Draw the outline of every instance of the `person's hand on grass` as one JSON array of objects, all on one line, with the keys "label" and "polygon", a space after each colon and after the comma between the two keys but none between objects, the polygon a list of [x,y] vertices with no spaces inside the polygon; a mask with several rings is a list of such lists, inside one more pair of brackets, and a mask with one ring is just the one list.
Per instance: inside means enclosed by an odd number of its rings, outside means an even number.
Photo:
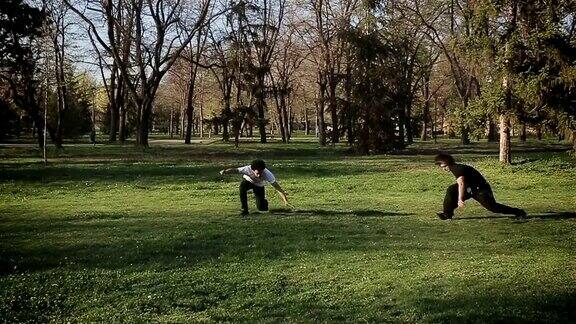
[{"label": "person's hand on grass", "polygon": [[288,201],[286,194],[283,192],[279,192],[280,196],[281,200],[282,198],[283,203],[285,206],[289,204]]},{"label": "person's hand on grass", "polygon": [[220,171],[219,172],[220,175],[224,175],[225,174],[225,170],[224,169]]},{"label": "person's hand on grass", "polygon": [[458,206],[462,208],[466,207],[465,206],[465,202],[462,200],[458,200]]}]

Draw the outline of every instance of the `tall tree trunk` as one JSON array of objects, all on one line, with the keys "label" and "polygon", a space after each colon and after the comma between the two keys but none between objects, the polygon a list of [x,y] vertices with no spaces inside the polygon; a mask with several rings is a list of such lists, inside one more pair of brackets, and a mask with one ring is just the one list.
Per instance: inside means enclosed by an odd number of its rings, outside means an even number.
[{"label": "tall tree trunk", "polygon": [[355,141],[355,136],[353,128],[353,124],[355,119],[355,112],[352,107],[352,78],[351,65],[347,60],[346,69],[346,73],[344,81],[344,106],[343,108],[346,113],[346,122],[347,142],[351,147]]},{"label": "tall tree trunk", "polygon": [[488,128],[487,133],[487,141],[490,142],[495,142],[497,141],[496,126],[493,120],[492,116],[488,116],[487,121]]},{"label": "tall tree trunk", "polygon": [[204,115],[203,102],[201,99],[200,105],[200,109],[199,124],[199,128],[200,138],[203,138],[204,136]]},{"label": "tall tree trunk", "polygon": [[[192,133],[193,125],[193,115],[194,111],[192,95],[194,90],[192,89],[193,90],[188,90],[188,94],[187,103],[185,111],[185,126],[184,143],[187,144],[191,144]],[[194,86],[190,85],[189,84],[189,88]]]},{"label": "tall tree trunk", "polygon": [[187,88],[186,114],[186,119],[185,140],[185,144],[190,144],[191,142],[193,123],[193,119],[194,109],[193,100],[195,88],[195,84],[197,72],[197,66],[191,63],[189,74],[189,80]]},{"label": "tall tree trunk", "polygon": [[265,92],[264,94],[265,88],[265,80],[264,82],[265,75],[262,73],[258,73],[257,78],[258,78],[257,82],[256,99],[256,108],[258,115],[258,124],[260,136],[260,143],[267,143],[266,132],[265,108],[265,98],[264,100]]},{"label": "tall tree trunk", "polygon": [[114,143],[112,142],[116,142],[117,138],[117,134],[119,119],[119,114],[117,106],[115,101],[113,100],[109,102],[108,109],[110,117],[109,124],[108,141]]},{"label": "tall tree trunk", "polygon": [[310,124],[308,112],[308,108],[306,106],[304,109],[304,118],[305,134],[308,135],[310,134]]},{"label": "tall tree trunk", "polygon": [[500,143],[499,162],[506,164],[511,164],[511,152],[510,129],[510,119],[508,115],[504,114],[500,114],[499,118],[500,122]]},{"label": "tall tree trunk", "polygon": [[108,109],[110,117],[109,123],[108,142],[116,142],[117,138],[118,131],[119,125],[119,111],[120,107],[118,105],[117,98],[119,89],[121,82],[121,78],[118,77],[119,70],[116,64],[113,64],[111,71],[110,80],[109,91],[108,89],[109,96],[109,100]]},{"label": "tall tree trunk", "polygon": [[[57,117],[57,121],[55,133],[55,141],[54,143],[57,148],[61,148],[63,143],[64,116],[67,109],[67,99],[66,101],[67,93],[67,89],[64,78],[63,73],[64,73],[62,67],[57,67],[56,77],[57,81],[57,92],[58,102],[57,106],[58,108]],[[59,66],[59,63],[55,64]]]},{"label": "tall tree trunk", "polygon": [[138,125],[136,142],[138,146],[145,147],[149,147],[149,131],[151,118],[152,106],[152,98],[145,98],[140,107],[139,110],[141,113]]},{"label": "tall tree trunk", "polygon": [[[25,109],[32,118],[38,137],[37,137],[39,148],[44,148],[44,123],[45,125],[44,119],[36,109],[40,108],[36,105],[31,105],[26,108],[33,106],[37,107],[34,109]],[[54,139],[55,135],[53,130],[48,124],[47,127],[48,134],[54,144]]]},{"label": "tall tree trunk", "polygon": [[293,98],[288,105],[287,113],[288,113],[289,122],[287,126],[288,126],[288,139],[291,140],[293,131],[294,131],[294,126],[295,116],[293,110]]},{"label": "tall tree trunk", "polygon": [[421,137],[421,141],[428,141],[428,124],[430,120],[430,74],[425,72],[424,77],[423,88],[422,88],[424,104],[423,107],[423,121]]},{"label": "tall tree trunk", "polygon": [[339,130],[338,119],[337,102],[336,93],[337,81],[335,75],[330,75],[328,85],[329,86],[328,90],[329,90],[328,96],[329,102],[329,108],[331,116],[332,126],[331,141],[333,144],[339,142]]},{"label": "tall tree trunk", "polygon": [[321,146],[326,146],[326,132],[324,118],[325,92],[326,94],[326,83],[321,79],[319,82],[318,94],[318,98],[316,106],[317,123],[318,135],[318,141]]},{"label": "tall tree trunk", "polygon": [[117,125],[118,133],[119,140],[121,144],[124,144],[127,138],[127,122],[126,118],[128,101],[126,97],[126,89],[124,81],[122,78],[118,78],[116,82],[116,88],[113,93],[115,104],[117,108],[118,114],[118,121]]},{"label": "tall tree trunk", "polygon": [[520,138],[520,142],[525,143],[527,139],[527,133],[526,124],[524,123],[521,124]]},{"label": "tall tree trunk", "polygon": [[414,137],[411,116],[412,99],[408,99],[406,105],[406,114],[405,118],[406,130],[406,141],[408,144],[412,144],[414,142],[413,137]]},{"label": "tall tree trunk", "polygon": [[[62,35],[61,42],[60,44],[59,34],[64,30],[58,30],[52,37],[55,61],[54,63],[57,91],[57,108],[55,136],[55,141],[54,143],[57,148],[61,148],[63,141],[64,120],[65,114],[68,108],[67,104],[68,88],[67,90],[66,78],[64,68],[65,53],[64,44],[65,44],[64,35]],[[63,23],[60,20],[58,24]]]},{"label": "tall tree trunk", "polygon": [[[505,92],[504,106],[501,112],[499,117],[500,121],[500,154],[499,159],[501,163],[506,164],[511,164],[511,152],[510,129],[511,129],[509,113],[510,113],[512,106],[512,93],[510,87],[510,81],[508,75],[504,75],[502,82],[503,88]],[[505,48],[506,54],[508,51],[509,45],[506,43]]]},{"label": "tall tree trunk", "polygon": [[405,134],[406,116],[405,105],[400,101],[402,100],[397,100],[396,104],[396,108],[398,112],[398,138],[403,144],[405,140]]},{"label": "tall tree trunk", "polygon": [[[232,115],[231,106],[231,100],[230,95],[227,95],[227,96],[224,103],[225,107],[224,108],[224,112],[222,118],[222,135],[223,141],[228,142],[230,137],[229,130],[229,124],[230,116]],[[215,134],[217,134],[216,131]]]},{"label": "tall tree trunk", "polygon": [[126,107],[124,102],[123,100],[123,104],[119,107],[119,127],[118,136],[121,144],[125,143],[127,138],[126,117]]},{"label": "tall tree trunk", "polygon": [[[181,139],[185,139],[186,125],[186,100],[185,95],[182,95],[181,98],[180,112],[179,119],[178,124],[179,122],[179,135]],[[191,132],[194,133],[194,127]]]},{"label": "tall tree trunk", "polygon": [[438,104],[437,99],[435,99],[433,105],[433,111],[431,125],[431,135],[435,144],[437,141],[437,131],[436,126],[437,128],[438,114]]},{"label": "tall tree trunk", "polygon": [[[281,138],[283,143],[287,143],[287,140],[284,125],[284,116],[282,111],[280,95],[276,84],[274,84],[273,87],[273,91],[276,107],[278,122],[281,135]],[[272,130],[272,135],[274,135],[273,131],[273,127]],[[271,125],[274,126],[274,124]]]},{"label": "tall tree trunk", "polygon": [[[470,130],[468,126],[465,125],[465,121],[461,116],[460,120],[461,144],[464,145],[468,145],[471,143],[469,133],[470,135]],[[463,95],[464,100],[463,101],[463,107],[464,111],[467,111],[468,107],[468,98],[464,96]]]},{"label": "tall tree trunk", "polygon": [[173,137],[173,121],[174,117],[173,108],[174,107],[170,106],[170,112],[169,125],[168,130],[170,139],[174,138]]},{"label": "tall tree trunk", "polygon": [[462,126],[460,127],[461,135],[461,144],[464,145],[468,145],[471,143],[469,134],[470,132],[468,127],[466,126]]},{"label": "tall tree trunk", "polygon": [[280,102],[282,117],[284,124],[282,125],[284,129],[284,133],[286,141],[286,143],[289,142],[290,138],[290,134],[291,130],[287,104],[286,95],[286,87],[283,87],[283,90],[281,91],[280,98]]}]

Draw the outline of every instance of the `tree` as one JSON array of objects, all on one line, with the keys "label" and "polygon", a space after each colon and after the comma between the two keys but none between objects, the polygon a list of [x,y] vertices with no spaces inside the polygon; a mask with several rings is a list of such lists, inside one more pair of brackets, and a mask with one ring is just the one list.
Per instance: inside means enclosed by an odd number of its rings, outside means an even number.
[{"label": "tree", "polygon": [[444,3],[432,1],[423,2],[414,0],[412,5],[407,5],[406,8],[412,11],[419,20],[418,24],[423,24],[426,28],[426,35],[441,51],[444,57],[448,61],[455,87],[461,101],[460,122],[461,144],[470,144],[469,127],[466,122],[466,116],[470,100],[479,93],[479,85],[474,65],[469,58],[467,41],[470,37],[472,18],[475,8],[475,2],[456,0]]},{"label": "tree", "polygon": [[[128,133],[127,124],[128,98],[128,92],[118,61],[113,59],[110,53],[101,50],[92,32],[88,28],[87,32],[96,55],[101,76],[108,99],[107,113],[109,126],[107,128],[110,142],[115,142],[118,136],[121,143],[125,142]],[[114,12],[109,13],[115,15],[115,23],[105,25],[109,43],[122,44],[118,46],[122,60],[128,62],[130,54],[133,48],[133,37],[131,37],[135,19],[134,12],[129,6],[127,0],[118,0],[114,8]]]},{"label": "tree", "polygon": [[363,154],[374,152],[385,152],[403,148],[405,143],[398,132],[400,124],[400,116],[399,107],[394,101],[393,90],[395,78],[398,74],[399,67],[395,66],[396,60],[392,57],[395,55],[393,48],[386,42],[386,38],[371,28],[357,28],[348,35],[355,63],[352,68],[352,77],[354,81],[352,88],[352,96],[358,118],[354,121],[355,133],[357,133],[357,149]]},{"label": "tree", "polygon": [[189,61],[188,78],[185,115],[186,115],[186,125],[184,138],[186,144],[191,144],[191,139],[193,126],[194,106],[194,98],[199,65],[194,63],[194,61],[201,56],[204,50],[208,32],[201,29],[197,34],[194,46],[190,46],[186,52],[187,57]]},{"label": "tree", "polygon": [[[222,136],[224,141],[229,141],[229,122],[232,117],[232,94],[235,83],[241,82],[240,71],[240,62],[239,47],[235,42],[236,37],[232,36],[228,33],[234,33],[232,26],[231,16],[227,15],[227,22],[226,27],[231,29],[217,36],[214,31],[210,29],[211,44],[207,50],[208,54],[213,62],[209,67],[213,74],[217,82],[220,91],[222,107],[220,114],[220,118],[223,128]],[[237,88],[241,88],[239,85]]]},{"label": "tree", "polygon": [[[326,135],[324,115],[325,107],[330,113],[332,130],[329,139],[334,143],[339,142],[340,132],[338,113],[338,87],[344,77],[341,70],[343,61],[348,50],[346,43],[346,37],[341,37],[350,30],[355,11],[359,8],[359,1],[353,0],[345,0],[334,2],[323,0],[309,0],[308,5],[312,16],[309,20],[308,27],[304,32],[309,39],[307,43],[312,53],[311,58],[315,63],[317,68],[317,82],[318,86],[317,105],[317,123],[320,145],[326,145]],[[351,74],[348,66],[347,75]]]},{"label": "tree", "polygon": [[[124,26],[125,22],[119,20],[117,14],[118,4],[111,1],[86,2],[84,6],[75,6],[68,0],[64,0],[69,7],[85,22],[97,41],[98,45],[111,57],[118,66],[122,78],[131,95],[131,99],[137,109],[138,127],[136,140],[137,145],[147,147],[149,130],[152,114],[153,102],[161,80],[189,44],[196,33],[204,24],[207,17],[210,1],[204,1],[200,3],[200,9],[197,16],[190,20],[182,19],[181,14],[185,6],[181,0],[170,1],[166,0],[126,0],[128,7],[134,18],[134,29],[129,36],[134,46],[132,55],[123,56],[123,44],[118,42],[109,33],[107,40],[103,35],[104,31],[98,28],[96,22],[101,22],[108,26],[118,24]],[[179,36],[184,30],[188,30],[188,37],[180,38]]]},{"label": "tree", "polygon": [[63,142],[64,130],[68,125],[64,122],[70,103],[69,85],[70,81],[66,78],[67,76],[66,70],[70,63],[68,56],[69,42],[68,38],[71,34],[70,28],[72,24],[69,17],[68,10],[63,4],[61,0],[44,0],[44,4],[49,18],[49,22],[47,26],[47,35],[50,40],[53,60],[53,74],[56,81],[57,108],[55,116],[56,121],[55,136],[56,146],[61,147]]},{"label": "tree", "polygon": [[266,98],[269,92],[266,78],[270,73],[273,56],[283,21],[286,4],[286,0],[269,0],[247,1],[241,0],[236,3],[232,3],[230,20],[236,33],[232,35],[236,46],[240,51],[244,78],[250,88],[251,96],[254,101],[253,105],[258,115],[258,124],[261,143],[266,143],[266,126],[267,122],[265,114],[266,108]]},{"label": "tree", "polygon": [[0,80],[8,90],[10,100],[19,108],[25,111],[34,122],[38,136],[38,143],[40,147],[44,146],[43,130],[45,127],[55,143],[55,132],[50,126],[45,124],[38,98],[39,81],[36,74],[40,57],[33,50],[36,41],[42,34],[42,29],[46,19],[45,11],[32,7],[20,0],[6,0],[0,8]]},{"label": "tree", "polygon": [[17,112],[11,103],[1,96],[0,97],[0,141],[2,141],[9,138],[18,137],[21,132],[20,117]]},{"label": "tree", "polygon": [[[514,0],[495,2],[486,0],[475,3],[478,8],[474,17],[474,30],[479,31],[473,43],[480,44],[479,49],[483,54],[484,65],[489,67],[487,80],[493,90],[483,96],[488,103],[493,102],[500,120],[500,161],[508,165],[511,161],[510,121],[514,117],[524,125],[532,118],[537,120],[553,111],[566,115],[565,126],[570,127],[573,108],[573,104],[569,103],[573,95],[575,69],[573,59],[576,53],[572,39],[575,25],[574,19],[575,7],[568,0],[551,3],[539,2],[525,2]],[[499,78],[501,82],[495,80]]]},{"label": "tree", "polygon": [[277,111],[282,140],[285,144],[291,139],[292,126],[291,128],[292,112],[290,103],[295,84],[295,74],[305,58],[302,54],[302,49],[295,43],[296,41],[294,26],[290,26],[288,31],[281,36],[279,49],[276,54],[276,58],[270,72],[270,78],[272,85]]}]

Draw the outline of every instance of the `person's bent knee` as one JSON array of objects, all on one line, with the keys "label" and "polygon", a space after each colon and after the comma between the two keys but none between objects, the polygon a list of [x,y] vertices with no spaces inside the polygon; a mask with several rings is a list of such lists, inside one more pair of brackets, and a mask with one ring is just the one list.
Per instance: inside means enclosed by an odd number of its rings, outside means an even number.
[{"label": "person's bent knee", "polygon": [[450,185],[447,189],[446,192],[450,194],[457,193],[458,193],[458,184],[454,184]]}]

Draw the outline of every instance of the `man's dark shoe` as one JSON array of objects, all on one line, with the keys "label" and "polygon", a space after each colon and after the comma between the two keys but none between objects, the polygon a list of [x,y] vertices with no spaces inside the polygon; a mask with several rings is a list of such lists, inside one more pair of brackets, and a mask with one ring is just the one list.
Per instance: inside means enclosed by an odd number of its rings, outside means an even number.
[{"label": "man's dark shoe", "polygon": [[523,210],[520,209],[519,211],[514,214],[516,219],[526,219],[527,213]]},{"label": "man's dark shoe", "polygon": [[249,215],[249,211],[247,210],[243,210],[240,212],[240,216],[245,216]]},{"label": "man's dark shoe", "polygon": [[444,220],[452,219],[453,216],[452,215],[448,215],[443,212],[439,212],[438,214],[437,212],[437,217],[438,215],[439,219]]}]

